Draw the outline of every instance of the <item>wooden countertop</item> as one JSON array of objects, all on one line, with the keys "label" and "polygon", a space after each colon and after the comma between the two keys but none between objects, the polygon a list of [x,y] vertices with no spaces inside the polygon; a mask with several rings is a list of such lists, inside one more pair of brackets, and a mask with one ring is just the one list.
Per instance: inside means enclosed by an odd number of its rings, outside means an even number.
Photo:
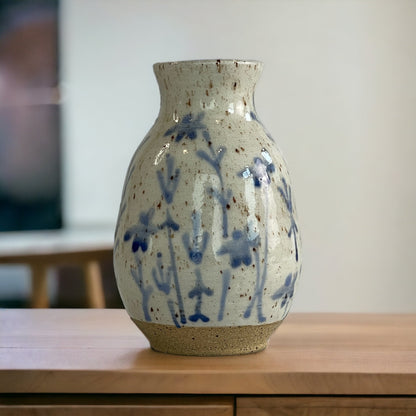
[{"label": "wooden countertop", "polygon": [[0,310],[0,393],[106,393],[209,394],[281,394],[416,395],[416,315],[316,314],[291,314],[272,337],[270,344],[265,351],[251,355],[228,357],[187,357],[161,354],[151,350],[147,341],[131,321],[124,310],[69,310],[47,309],[31,310]]}]

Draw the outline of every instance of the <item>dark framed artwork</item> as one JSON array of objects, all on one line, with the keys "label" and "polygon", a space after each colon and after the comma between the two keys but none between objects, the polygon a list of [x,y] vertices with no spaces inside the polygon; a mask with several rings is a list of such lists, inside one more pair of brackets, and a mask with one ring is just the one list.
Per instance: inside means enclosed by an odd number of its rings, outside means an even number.
[{"label": "dark framed artwork", "polygon": [[58,47],[58,0],[0,0],[0,231],[56,229],[62,227],[60,131],[60,123]]}]

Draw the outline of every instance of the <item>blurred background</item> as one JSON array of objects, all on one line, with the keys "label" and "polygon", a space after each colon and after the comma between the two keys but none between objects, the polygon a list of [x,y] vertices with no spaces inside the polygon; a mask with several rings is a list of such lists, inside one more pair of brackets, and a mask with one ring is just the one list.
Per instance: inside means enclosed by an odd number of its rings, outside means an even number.
[{"label": "blurred background", "polygon": [[[123,181],[130,158],[158,115],[159,91],[151,67],[155,61],[213,58],[257,59],[266,64],[256,92],[256,107],[265,125],[278,142],[291,172],[303,242],[303,271],[292,310],[300,312],[416,312],[416,16],[415,0],[245,0],[177,1],[151,0],[84,0],[0,1],[0,222],[2,230],[63,228],[114,228]],[[29,271],[22,266],[0,266],[0,305],[25,305],[30,293]],[[72,269],[59,271],[55,280],[53,306],[83,306],[82,281]],[[102,264],[107,306],[119,306],[110,260]],[[8,235],[0,233],[4,245]]]}]

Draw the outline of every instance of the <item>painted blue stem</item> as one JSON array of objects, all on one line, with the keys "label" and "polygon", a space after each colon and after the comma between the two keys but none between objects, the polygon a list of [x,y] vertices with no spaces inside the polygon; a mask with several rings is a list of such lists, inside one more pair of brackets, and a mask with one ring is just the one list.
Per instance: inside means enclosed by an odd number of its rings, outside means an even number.
[{"label": "painted blue stem", "polygon": [[149,309],[148,305],[151,293],[153,292],[153,287],[149,286],[145,287],[143,280],[142,269],[141,260],[136,261],[138,267],[137,271],[131,269],[131,274],[143,297],[142,306],[146,321],[151,321],[151,317],[149,313]]},{"label": "painted blue stem", "polygon": [[168,307],[173,321],[174,323],[177,328],[181,328],[180,324],[179,323],[176,318],[175,312],[175,308],[174,303],[172,299],[169,299],[167,303],[168,303]]},{"label": "painted blue stem", "polygon": [[228,292],[228,290],[230,282],[231,274],[230,270],[226,269],[223,273],[222,277],[223,277],[222,287],[222,291],[220,303],[220,309],[218,315],[218,321],[222,321],[223,319],[226,300]]},{"label": "painted blue stem", "polygon": [[[158,289],[163,292],[167,295],[169,295],[171,287],[170,287],[172,276],[172,271],[170,267],[168,267],[166,272],[164,271],[164,267],[162,263],[161,257],[161,253],[158,253],[157,266],[157,270],[153,267],[152,272],[153,279]],[[159,278],[158,276],[159,273]]]},{"label": "painted blue stem", "polygon": [[291,191],[291,187],[289,186],[284,178],[282,178],[283,188],[279,186],[278,189],[281,195],[284,200],[289,213],[290,217],[291,224],[288,232],[288,236],[290,239],[293,233],[295,249],[295,257],[297,262],[299,258],[298,249],[297,236],[298,228],[294,216],[294,210]]},{"label": "painted blue stem", "polygon": [[[172,270],[175,287],[179,309],[180,320],[182,324],[186,324],[187,320],[186,319],[183,300],[180,288],[179,277],[177,271],[176,261],[175,254],[172,242],[171,233],[173,230],[168,222],[167,230],[167,234],[169,249],[171,260],[171,270]],[[167,215],[170,219],[170,214],[168,209]]]},{"label": "painted blue stem", "polygon": [[220,147],[217,153],[209,146],[211,156],[206,152],[202,150],[197,151],[197,155],[202,159],[206,161],[215,171],[220,182],[220,190],[214,189],[213,187],[212,192],[214,196],[220,204],[222,208],[223,236],[223,238],[228,238],[228,223],[227,206],[231,198],[232,194],[231,190],[225,191],[224,187],[224,183],[220,165],[226,151],[226,147]]},{"label": "painted blue stem", "polygon": [[[118,232],[120,224],[120,220],[127,207],[126,196],[125,194],[128,182],[129,182],[134,171],[136,166],[133,162],[133,158],[129,166],[126,177],[125,182],[123,186],[120,208],[116,224],[115,235],[116,237],[118,234]],[[118,236],[116,241],[114,249],[117,249],[120,242],[120,240]]]},{"label": "painted blue stem", "polygon": [[260,263],[260,259],[257,249],[255,252],[255,261],[257,270],[257,274],[255,292],[252,298],[250,303],[245,312],[244,317],[246,318],[250,317],[253,306],[257,301],[257,315],[259,322],[263,322],[267,320],[263,313],[263,293],[267,276],[268,247],[268,207],[269,203],[267,190],[266,192],[265,211],[265,228],[264,251],[264,264],[263,269],[260,276],[261,265]]}]

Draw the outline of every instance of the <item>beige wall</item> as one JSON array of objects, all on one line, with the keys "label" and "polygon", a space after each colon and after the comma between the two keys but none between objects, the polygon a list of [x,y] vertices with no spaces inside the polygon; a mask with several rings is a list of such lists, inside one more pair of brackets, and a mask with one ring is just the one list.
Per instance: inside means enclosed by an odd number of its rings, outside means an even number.
[{"label": "beige wall", "polygon": [[114,224],[124,175],[131,155],[157,116],[159,102],[158,91],[151,66],[155,61],[207,58],[243,58],[264,60],[265,69],[256,94],[257,109],[264,123],[277,139],[290,167],[300,220],[304,250],[304,268],[293,310],[299,311],[416,312],[416,163],[416,1],[273,0],[262,1],[62,0],[62,74],[64,83],[65,167],[65,203],[67,224],[99,223]]}]

